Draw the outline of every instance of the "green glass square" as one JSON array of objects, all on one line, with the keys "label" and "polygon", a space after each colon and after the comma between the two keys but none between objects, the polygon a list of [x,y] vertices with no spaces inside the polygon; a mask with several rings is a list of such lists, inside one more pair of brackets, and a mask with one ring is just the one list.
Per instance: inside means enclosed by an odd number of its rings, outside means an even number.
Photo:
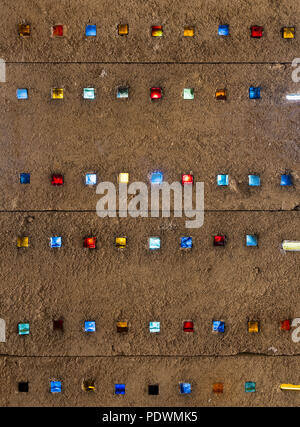
[{"label": "green glass square", "polygon": [[30,327],[29,323],[19,323],[18,326],[18,331],[19,335],[25,335],[29,334]]},{"label": "green glass square", "polygon": [[95,88],[84,88],[83,91],[83,98],[86,99],[95,99]]},{"label": "green glass square", "polygon": [[183,98],[186,99],[190,99],[188,100],[194,99],[194,89],[192,88],[184,88],[183,91]]},{"label": "green glass square", "polygon": [[245,382],[245,392],[256,392],[256,383],[254,382]]},{"label": "green glass square", "polygon": [[117,91],[117,98],[128,98],[129,90],[129,88],[127,87],[119,87]]}]

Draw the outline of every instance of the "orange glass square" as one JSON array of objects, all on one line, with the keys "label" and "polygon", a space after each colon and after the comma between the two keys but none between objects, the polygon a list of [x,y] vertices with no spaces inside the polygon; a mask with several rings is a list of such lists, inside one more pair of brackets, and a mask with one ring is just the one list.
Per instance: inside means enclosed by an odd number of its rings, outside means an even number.
[{"label": "orange glass square", "polygon": [[152,26],[152,37],[162,37],[163,33],[163,27],[161,26]]},{"label": "orange glass square", "polygon": [[118,27],[118,34],[121,35],[128,35],[129,31],[129,27],[128,24],[119,24]]},{"label": "orange glass square", "polygon": [[18,29],[19,36],[26,37],[30,36],[30,25],[28,24],[19,24]]},{"label": "orange glass square", "polygon": [[289,331],[291,328],[291,321],[287,319],[286,320],[280,321],[280,329],[285,331]]},{"label": "orange glass square", "polygon": [[190,26],[185,26],[184,29],[184,37],[194,37],[194,27]]},{"label": "orange glass square", "polygon": [[96,237],[89,237],[84,239],[84,247],[87,248],[93,249],[96,248]]},{"label": "orange glass square", "polygon": [[226,100],[227,98],[227,96],[226,89],[220,89],[222,90],[217,90],[216,93],[216,99],[219,100]]},{"label": "orange glass square", "polygon": [[213,392],[216,393],[223,393],[224,388],[224,384],[222,383],[214,383],[213,386]]},{"label": "orange glass square", "polygon": [[259,330],[259,322],[257,321],[248,321],[248,332],[251,333],[257,333]]}]

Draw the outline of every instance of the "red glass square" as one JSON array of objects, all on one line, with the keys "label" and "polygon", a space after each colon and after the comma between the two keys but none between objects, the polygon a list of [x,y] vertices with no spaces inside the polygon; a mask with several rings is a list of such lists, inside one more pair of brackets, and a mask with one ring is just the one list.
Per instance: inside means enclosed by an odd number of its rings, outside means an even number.
[{"label": "red glass square", "polygon": [[58,174],[53,174],[52,177],[52,185],[58,185],[56,186],[63,185],[63,176]]},{"label": "red glass square", "polygon": [[96,248],[96,237],[89,237],[84,239],[84,247],[87,248]]},{"label": "red glass square", "polygon": [[289,331],[291,328],[291,321],[287,319],[280,322],[280,329],[282,330]]},{"label": "red glass square", "polygon": [[216,235],[218,236],[214,236],[214,246],[225,246],[225,236],[223,235]]},{"label": "red glass square", "polygon": [[192,321],[185,321],[183,327],[184,332],[194,332],[194,325]]},{"label": "red glass square", "polygon": [[259,26],[252,26],[251,29],[251,37],[254,38],[261,38],[263,34],[263,27]]},{"label": "red glass square", "polygon": [[53,320],[53,329],[56,330],[63,330],[63,319],[59,319],[57,320]]},{"label": "red glass square", "polygon": [[154,88],[154,87],[150,89],[150,93],[151,99],[160,99],[162,95],[162,89],[160,88]]},{"label": "red glass square", "polygon": [[63,25],[55,25],[54,27],[53,25],[52,31],[52,35],[55,37],[62,37],[63,35]]},{"label": "red glass square", "polygon": [[193,175],[189,174],[183,174],[182,177],[182,182],[183,186],[185,184],[193,184]]}]

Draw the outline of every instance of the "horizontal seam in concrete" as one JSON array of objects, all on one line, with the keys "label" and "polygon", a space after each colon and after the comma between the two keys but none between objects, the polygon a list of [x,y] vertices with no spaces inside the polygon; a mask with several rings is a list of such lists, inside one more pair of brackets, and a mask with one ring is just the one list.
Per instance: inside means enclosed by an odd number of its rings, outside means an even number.
[{"label": "horizontal seam in concrete", "polygon": [[132,61],[134,62],[118,61],[113,62],[105,61],[56,61],[5,61],[6,64],[21,65],[46,65],[59,64],[74,65],[81,64],[85,65],[88,64],[121,65],[278,65],[276,64],[285,65],[290,65],[293,61],[281,62],[221,62],[217,61],[207,62],[199,62],[181,61],[177,62],[169,61],[152,61],[154,62],[148,61]]}]

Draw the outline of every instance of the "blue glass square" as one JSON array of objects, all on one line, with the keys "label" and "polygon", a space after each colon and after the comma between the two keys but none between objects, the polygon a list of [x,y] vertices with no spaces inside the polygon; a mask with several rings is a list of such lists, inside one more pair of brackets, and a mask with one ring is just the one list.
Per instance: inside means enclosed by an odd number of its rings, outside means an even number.
[{"label": "blue glass square", "polygon": [[159,237],[150,237],[149,240],[149,249],[153,250],[158,249],[160,249],[161,245],[161,241]]},{"label": "blue glass square", "polygon": [[62,238],[60,237],[51,237],[50,240],[50,244],[51,248],[58,248],[62,246]]},{"label": "blue glass square", "polygon": [[217,175],[217,185],[220,186],[228,186],[229,182],[229,175],[227,174],[221,174]]},{"label": "blue glass square", "polygon": [[160,331],[160,322],[154,321],[150,322],[149,323],[149,327],[150,333],[159,333]]},{"label": "blue glass square", "polygon": [[97,175],[94,173],[87,173],[86,176],[86,185],[96,185],[97,181]]},{"label": "blue glass square", "polygon": [[26,89],[17,89],[17,99],[28,99],[28,90]]},{"label": "blue glass square", "polygon": [[245,392],[255,392],[256,390],[256,383],[254,382],[245,382]]},{"label": "blue glass square", "polygon": [[248,175],[249,181],[249,186],[260,186],[260,176],[258,175]]},{"label": "blue glass square", "polygon": [[95,332],[96,330],[96,322],[94,321],[85,321],[85,332]]},{"label": "blue glass square", "polygon": [[158,171],[157,172],[153,172],[151,176],[151,184],[162,184],[163,180],[163,173]]},{"label": "blue glass square", "polygon": [[87,37],[91,37],[90,36],[94,37],[98,34],[97,33],[96,25],[93,25],[90,24],[86,25],[86,31],[85,33]]},{"label": "blue glass square", "polygon": [[280,185],[283,186],[291,186],[292,184],[292,176],[288,174],[284,174],[282,175],[281,176],[281,181]]},{"label": "blue glass square", "polygon": [[62,389],[61,382],[62,381],[51,381],[50,384],[50,389],[51,393],[60,393]]},{"label": "blue glass square", "polygon": [[229,25],[225,24],[227,25],[219,25],[218,30],[218,35],[221,36],[228,36],[229,34]]},{"label": "blue glass square", "polygon": [[180,393],[183,394],[190,394],[191,392],[191,384],[189,383],[180,383]]},{"label": "blue glass square", "polygon": [[192,237],[181,237],[181,248],[185,248],[190,249],[192,248]]},{"label": "blue glass square", "polygon": [[30,173],[20,173],[20,183],[23,184],[30,184]]},{"label": "blue glass square", "polygon": [[223,321],[213,321],[213,332],[217,332],[224,333],[225,329],[225,322]]},{"label": "blue glass square", "polygon": [[28,323],[19,323],[18,326],[18,334],[21,335],[25,335],[29,334],[30,330],[30,324]]},{"label": "blue glass square", "polygon": [[115,384],[115,394],[120,394],[124,395],[125,393],[125,384]]},{"label": "blue glass square", "polygon": [[249,90],[249,98],[252,99],[260,99],[260,95],[261,89],[260,87],[250,87]]},{"label": "blue glass square", "polygon": [[256,235],[246,235],[246,246],[250,247],[254,247],[258,245],[258,240]]}]

